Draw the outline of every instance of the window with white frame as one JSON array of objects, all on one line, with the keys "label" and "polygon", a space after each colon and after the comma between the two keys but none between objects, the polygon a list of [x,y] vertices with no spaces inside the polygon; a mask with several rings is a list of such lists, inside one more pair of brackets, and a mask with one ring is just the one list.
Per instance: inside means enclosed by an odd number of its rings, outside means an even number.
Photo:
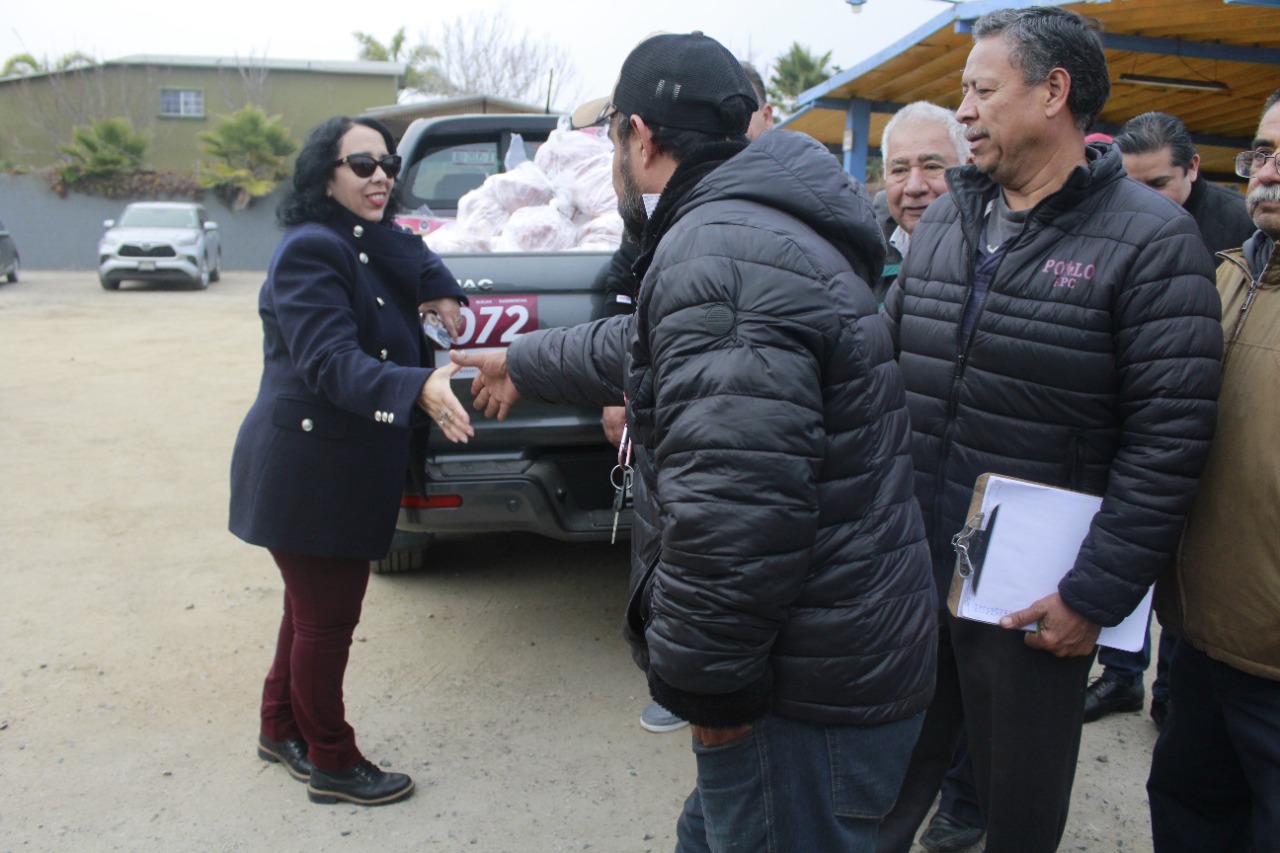
[{"label": "window with white frame", "polygon": [[204,117],[204,96],[202,90],[182,89],[161,89],[161,115],[175,117]]}]

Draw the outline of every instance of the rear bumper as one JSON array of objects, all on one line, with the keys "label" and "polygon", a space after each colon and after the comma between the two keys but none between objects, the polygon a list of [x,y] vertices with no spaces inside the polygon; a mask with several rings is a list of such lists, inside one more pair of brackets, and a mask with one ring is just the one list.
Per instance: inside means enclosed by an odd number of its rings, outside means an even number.
[{"label": "rear bumper", "polygon": [[[500,472],[443,478],[438,470],[428,483],[426,498],[460,498],[460,505],[444,508],[401,507],[397,528],[401,531],[440,534],[463,534],[513,532],[529,532],[564,541],[595,541],[610,538],[613,527],[612,490],[607,483],[609,465],[598,464],[600,482],[583,483],[581,466],[563,465],[554,459],[524,462],[521,472]],[[632,510],[626,509],[619,515],[618,536],[629,536]]]}]

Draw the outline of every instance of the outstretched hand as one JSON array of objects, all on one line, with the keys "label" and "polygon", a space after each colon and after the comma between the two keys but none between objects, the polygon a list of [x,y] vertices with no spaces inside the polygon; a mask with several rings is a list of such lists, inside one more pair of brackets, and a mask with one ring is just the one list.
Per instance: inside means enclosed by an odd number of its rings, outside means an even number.
[{"label": "outstretched hand", "polygon": [[455,365],[478,368],[478,374],[472,384],[472,392],[475,398],[473,406],[487,417],[496,417],[504,421],[510,409],[521,397],[507,371],[506,351],[474,352],[451,350],[450,357]]},{"label": "outstretched hand", "polygon": [[1029,607],[1002,617],[999,624],[1006,629],[1019,629],[1035,623],[1036,630],[1026,634],[1025,642],[1030,647],[1047,651],[1059,657],[1084,656],[1092,653],[1101,629],[1067,606],[1058,593],[1054,592],[1034,603]]},{"label": "outstretched hand", "polygon": [[446,438],[453,442],[467,443],[469,437],[474,435],[474,431],[469,422],[469,415],[450,388],[450,380],[460,367],[455,364],[448,364],[433,370],[418,396],[417,404],[438,424]]}]

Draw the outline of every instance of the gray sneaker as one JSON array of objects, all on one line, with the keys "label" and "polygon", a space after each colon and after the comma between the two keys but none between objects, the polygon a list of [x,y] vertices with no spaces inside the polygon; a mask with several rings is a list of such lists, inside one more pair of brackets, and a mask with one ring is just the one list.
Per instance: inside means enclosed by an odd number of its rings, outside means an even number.
[{"label": "gray sneaker", "polygon": [[657,702],[653,702],[644,708],[640,716],[640,725],[648,731],[658,733],[673,731],[689,725],[687,721],[673,714]]}]

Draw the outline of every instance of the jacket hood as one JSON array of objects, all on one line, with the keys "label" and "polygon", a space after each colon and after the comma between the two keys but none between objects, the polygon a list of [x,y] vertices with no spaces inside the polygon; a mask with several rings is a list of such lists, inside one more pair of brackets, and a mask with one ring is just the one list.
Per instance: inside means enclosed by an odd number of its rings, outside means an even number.
[{"label": "jacket hood", "polygon": [[783,212],[801,221],[841,251],[852,266],[870,282],[879,277],[886,250],[882,235],[875,219],[871,198],[862,184],[842,170],[838,160],[822,145],[808,136],[791,131],[775,130],[764,134],[701,181],[685,200],[679,215],[708,202],[730,199],[752,201]]}]

